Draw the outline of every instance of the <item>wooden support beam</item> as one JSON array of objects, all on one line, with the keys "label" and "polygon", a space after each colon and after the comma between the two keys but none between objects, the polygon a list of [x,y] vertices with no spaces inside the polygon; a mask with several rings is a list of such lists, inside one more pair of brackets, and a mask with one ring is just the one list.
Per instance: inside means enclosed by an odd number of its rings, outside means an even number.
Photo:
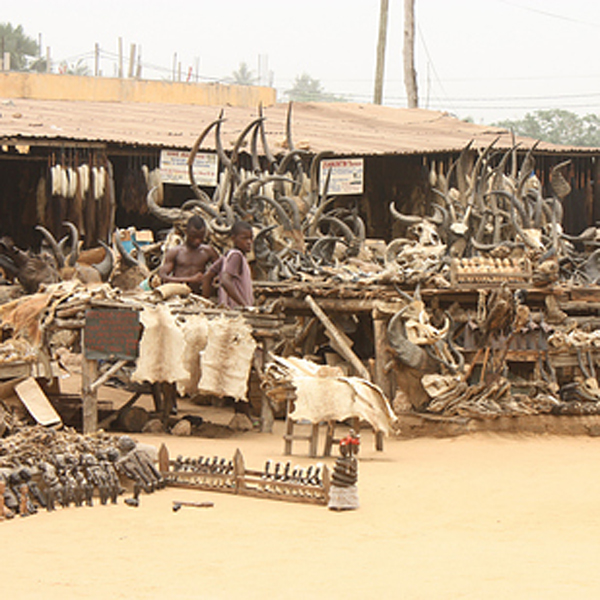
[{"label": "wooden support beam", "polygon": [[370,381],[371,377],[367,369],[352,350],[344,338],[346,337],[338,329],[310,295],[305,295],[305,301],[324,326],[326,331],[333,341],[337,344],[337,348],[343,358],[347,360],[353,367],[359,376],[366,380]]},{"label": "wooden support beam", "polygon": [[127,364],[128,360],[122,359],[114,364],[104,373],[95,381],[91,384],[90,389],[94,392],[119,370],[126,364]]},{"label": "wooden support beam", "polygon": [[96,378],[97,372],[97,364],[96,360],[88,359],[83,356],[82,361],[82,402],[83,434],[95,433],[97,429],[98,415],[97,406],[98,402],[96,390],[92,390],[92,385]]}]

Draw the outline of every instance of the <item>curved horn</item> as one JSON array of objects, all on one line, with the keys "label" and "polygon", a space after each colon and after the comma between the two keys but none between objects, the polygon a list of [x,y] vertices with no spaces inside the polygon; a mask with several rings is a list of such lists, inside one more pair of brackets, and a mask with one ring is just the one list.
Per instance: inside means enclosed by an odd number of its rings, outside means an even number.
[{"label": "curved horn", "polygon": [[200,146],[213,127],[222,121],[222,112],[219,118],[210,123],[203,131],[197,139],[189,154],[187,162],[189,176],[192,189],[199,200],[210,201],[210,199],[205,192],[200,189],[195,180],[193,165]]},{"label": "curved horn", "polygon": [[123,246],[119,230],[117,228],[114,238],[115,244],[120,255],[122,260],[127,267],[131,267],[140,266],[137,260],[131,256]]},{"label": "curved horn", "polygon": [[253,128],[258,126],[264,119],[264,117],[259,117],[255,119],[242,130],[235,143],[234,147],[232,151],[231,162],[232,166],[237,164],[238,155],[244,140],[247,135]]},{"label": "curved horn", "polygon": [[147,194],[147,205],[150,213],[157,218],[164,222],[172,224],[179,221],[183,220],[185,216],[184,212],[179,208],[167,208],[159,206],[154,199],[154,194],[158,192],[158,187],[154,186]]},{"label": "curved horn", "polygon": [[267,142],[266,133],[264,126],[263,108],[262,101],[259,105],[259,117],[262,119],[259,125],[260,136],[265,156],[270,166],[276,164],[276,160],[271,152]]},{"label": "curved horn", "polygon": [[291,151],[295,150],[292,138],[292,107],[293,103],[291,100],[288,104],[288,109],[286,117],[286,142],[288,150]]},{"label": "curved horn", "polygon": [[108,281],[114,267],[114,257],[111,249],[106,243],[99,239],[99,243],[105,250],[105,255],[103,259],[98,263],[92,265],[99,273],[103,282]]},{"label": "curved horn", "polygon": [[426,359],[426,353],[421,347],[409,341],[405,335],[404,325],[401,319],[404,312],[408,306],[406,306],[396,313],[389,321],[387,330],[390,346],[394,351],[398,360],[409,367],[417,369],[422,368]]},{"label": "curved horn", "polygon": [[147,267],[146,257],[144,253],[141,245],[132,237],[132,241],[133,245],[136,249],[136,255],[138,264],[143,267]]},{"label": "curved horn", "polygon": [[396,209],[393,200],[389,206],[390,212],[394,219],[406,224],[415,224],[420,222],[424,219],[418,216],[412,215],[406,215],[400,212]]},{"label": "curved horn", "polygon": [[181,211],[190,211],[195,208],[199,208],[203,212],[213,218],[218,217],[218,211],[212,205],[212,203],[208,203],[204,201],[196,199],[191,199],[184,202],[181,207]]},{"label": "curved horn", "polygon": [[71,244],[71,251],[69,256],[66,262],[67,266],[73,267],[76,263],[79,257],[79,233],[76,226],[72,222],[66,221],[62,223],[70,230]]},{"label": "curved horn", "polygon": [[58,266],[61,270],[65,265],[65,258],[60,249],[56,240],[50,231],[44,227],[40,225],[36,225],[35,229],[40,232],[49,245],[55,258]]}]

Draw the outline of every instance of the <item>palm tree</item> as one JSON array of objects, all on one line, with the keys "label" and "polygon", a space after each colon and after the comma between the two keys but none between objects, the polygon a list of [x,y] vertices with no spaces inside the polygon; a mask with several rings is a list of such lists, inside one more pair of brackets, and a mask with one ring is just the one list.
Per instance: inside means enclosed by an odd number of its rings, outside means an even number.
[{"label": "palm tree", "polygon": [[238,85],[242,85],[251,86],[256,85],[258,78],[254,75],[253,71],[249,69],[247,63],[241,62],[237,71],[234,71],[232,74],[233,83]]},{"label": "palm tree", "polygon": [[9,23],[0,23],[0,44],[3,52],[10,52],[10,66],[11,70],[22,71],[29,70],[30,64],[34,58],[38,58],[39,51],[39,47],[36,41],[25,34],[21,25],[15,28]]}]

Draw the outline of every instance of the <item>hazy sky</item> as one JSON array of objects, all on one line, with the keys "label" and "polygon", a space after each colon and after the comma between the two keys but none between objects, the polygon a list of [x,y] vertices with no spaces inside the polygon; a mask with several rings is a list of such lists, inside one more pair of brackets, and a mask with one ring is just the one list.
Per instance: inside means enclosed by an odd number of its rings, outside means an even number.
[{"label": "hazy sky", "polygon": [[[22,0],[3,4],[0,21],[23,26],[26,35],[41,40],[44,51],[48,46],[55,64],[65,60],[72,65],[81,59],[93,72],[95,43],[101,48],[100,68],[104,76],[117,75],[118,38],[122,38],[126,64],[132,43],[141,48],[142,78],[171,80],[174,64],[180,63],[184,79],[199,66],[200,81],[224,81],[244,62],[267,83],[270,75],[282,101],[297,76],[305,73],[320,82],[325,91],[355,102],[372,102],[379,21],[380,0],[145,0],[105,0],[94,2],[63,0]],[[506,118],[521,118],[525,113],[545,108],[562,108],[581,114],[600,113],[600,65],[598,59],[600,31],[600,1],[586,0],[415,0],[416,22],[416,60],[420,107],[447,111],[482,124]],[[390,0],[384,88],[384,105],[406,107],[402,60],[403,34],[403,0]]]}]

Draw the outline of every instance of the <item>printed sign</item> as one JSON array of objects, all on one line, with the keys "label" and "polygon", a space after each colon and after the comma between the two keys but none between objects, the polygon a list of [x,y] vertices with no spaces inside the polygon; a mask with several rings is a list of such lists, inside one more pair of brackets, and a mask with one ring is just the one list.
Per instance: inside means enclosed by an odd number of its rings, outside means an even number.
[{"label": "printed sign", "polygon": [[[189,155],[189,151],[179,150],[168,150],[162,149],[160,157],[160,166],[162,181],[166,183],[190,185],[190,181],[187,162]],[[218,164],[218,158],[216,153],[198,153],[195,158],[194,165],[194,173],[196,184],[203,186],[217,186]]]},{"label": "printed sign", "polygon": [[141,331],[138,311],[126,309],[103,309],[91,309],[86,312],[84,331],[84,354],[87,359],[98,360],[112,358],[135,360],[138,355],[138,343]]},{"label": "printed sign", "polygon": [[329,170],[331,173],[327,193],[338,195],[363,194],[364,158],[359,158],[353,159],[347,158],[334,158],[320,161],[320,193],[324,193],[324,186]]}]

